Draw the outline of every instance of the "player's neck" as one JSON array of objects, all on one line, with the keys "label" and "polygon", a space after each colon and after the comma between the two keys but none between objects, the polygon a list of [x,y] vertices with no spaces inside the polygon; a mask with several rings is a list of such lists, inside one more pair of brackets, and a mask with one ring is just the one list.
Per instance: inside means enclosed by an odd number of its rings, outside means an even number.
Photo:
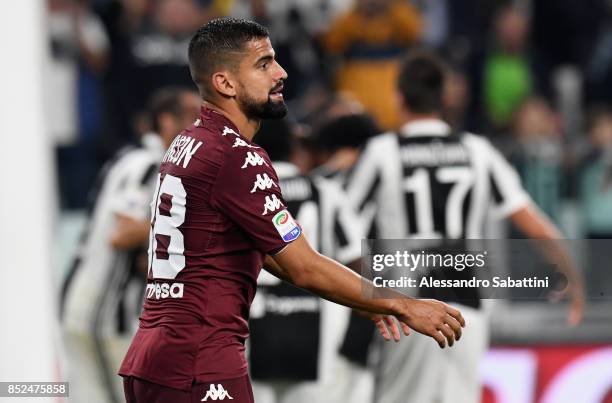
[{"label": "player's neck", "polygon": [[214,110],[227,118],[238,128],[240,135],[251,141],[260,126],[260,119],[249,119],[236,104],[226,103],[228,104],[223,104],[216,102],[205,101],[205,105],[210,109]]}]

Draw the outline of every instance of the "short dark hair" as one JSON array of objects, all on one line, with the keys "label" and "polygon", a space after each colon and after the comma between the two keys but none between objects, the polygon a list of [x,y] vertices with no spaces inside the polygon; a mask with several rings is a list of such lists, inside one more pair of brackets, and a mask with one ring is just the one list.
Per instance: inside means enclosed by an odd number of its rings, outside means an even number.
[{"label": "short dark hair", "polygon": [[437,57],[430,53],[421,51],[410,55],[403,61],[400,71],[398,82],[398,88],[403,98],[406,105],[412,112],[419,113],[426,113],[441,112],[443,105],[443,93],[444,85],[447,69],[443,62]]},{"label": "short dark hair", "polygon": [[149,113],[153,130],[158,134],[160,129],[159,124],[159,119],[161,115],[168,113],[178,118],[185,112],[181,100],[181,96],[186,93],[194,91],[181,87],[167,87],[156,91],[149,100]]},{"label": "short dark hair", "polygon": [[341,116],[327,121],[315,130],[314,140],[316,145],[319,150],[329,151],[333,152],[345,147],[356,148],[360,148],[372,137],[381,132],[373,118],[369,115],[365,113],[360,113]]},{"label": "short dark hair", "polygon": [[190,71],[193,80],[203,95],[210,91],[208,79],[213,72],[220,67],[235,67],[235,55],[244,51],[245,44],[251,40],[269,37],[269,33],[267,29],[256,22],[244,19],[230,18],[221,18],[212,20],[201,27],[190,40],[188,54]]}]

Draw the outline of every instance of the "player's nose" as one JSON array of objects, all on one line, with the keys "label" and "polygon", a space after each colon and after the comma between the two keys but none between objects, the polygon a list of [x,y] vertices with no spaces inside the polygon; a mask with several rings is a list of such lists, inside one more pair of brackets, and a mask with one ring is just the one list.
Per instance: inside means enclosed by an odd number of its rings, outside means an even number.
[{"label": "player's nose", "polygon": [[276,69],[275,70],[275,74],[274,78],[276,81],[283,80],[283,81],[287,79],[288,78],[288,74],[287,73],[281,65],[276,61],[274,61]]}]

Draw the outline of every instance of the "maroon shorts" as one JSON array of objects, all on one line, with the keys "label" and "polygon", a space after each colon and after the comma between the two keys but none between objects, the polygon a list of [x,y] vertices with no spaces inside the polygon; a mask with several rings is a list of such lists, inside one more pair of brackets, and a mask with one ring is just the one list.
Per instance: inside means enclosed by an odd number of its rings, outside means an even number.
[{"label": "maroon shorts", "polygon": [[130,376],[123,378],[125,398],[127,403],[198,403],[208,401],[212,401],[221,402],[226,401],[234,403],[254,403],[253,393],[248,375],[232,379],[193,384],[192,389],[188,391],[181,390],[168,387]]}]

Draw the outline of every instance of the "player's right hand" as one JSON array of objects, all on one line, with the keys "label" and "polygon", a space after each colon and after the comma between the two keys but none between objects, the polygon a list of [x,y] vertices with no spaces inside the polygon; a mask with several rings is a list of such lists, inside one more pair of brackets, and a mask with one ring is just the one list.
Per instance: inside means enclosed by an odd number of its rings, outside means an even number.
[{"label": "player's right hand", "polygon": [[396,317],[403,323],[418,332],[431,337],[437,341],[440,348],[444,348],[447,343],[449,347],[453,345],[455,341],[460,339],[462,332],[462,327],[465,327],[465,321],[460,312],[456,309],[442,302],[435,300],[409,299],[397,299]]}]

